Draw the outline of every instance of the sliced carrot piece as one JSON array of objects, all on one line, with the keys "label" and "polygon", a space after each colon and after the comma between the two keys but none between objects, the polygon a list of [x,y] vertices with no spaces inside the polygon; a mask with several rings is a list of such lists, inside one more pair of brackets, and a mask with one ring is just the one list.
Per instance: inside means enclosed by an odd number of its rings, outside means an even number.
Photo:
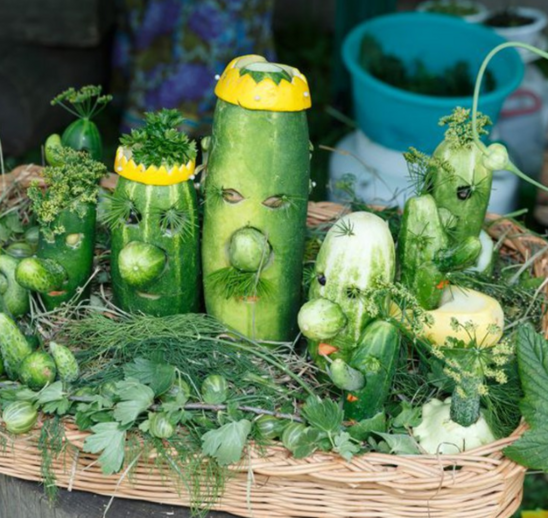
[{"label": "sliced carrot piece", "polygon": [[320,343],[318,347],[318,351],[319,355],[323,356],[327,356],[336,352],[340,349],[332,345],[325,343]]},{"label": "sliced carrot piece", "polygon": [[358,401],[359,398],[356,396],[352,394],[348,394],[347,397],[347,401],[352,403]]}]

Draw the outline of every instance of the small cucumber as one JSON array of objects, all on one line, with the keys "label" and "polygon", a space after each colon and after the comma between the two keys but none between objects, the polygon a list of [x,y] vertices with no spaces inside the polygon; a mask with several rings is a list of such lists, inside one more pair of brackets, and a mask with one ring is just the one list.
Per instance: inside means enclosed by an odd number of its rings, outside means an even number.
[{"label": "small cucumber", "polygon": [[352,391],[356,391],[362,389],[365,384],[365,376],[359,371],[351,367],[343,360],[339,358],[334,360],[328,367],[328,373],[334,385],[343,390]]},{"label": "small cucumber", "polygon": [[15,273],[19,263],[18,259],[9,255],[0,255],[0,310],[9,314],[13,317],[17,318],[27,313],[30,308],[30,303],[29,292],[16,281]]},{"label": "small cucumber", "polygon": [[48,353],[41,351],[35,351],[25,358],[21,363],[19,369],[19,377],[21,382],[32,390],[38,391],[54,381],[56,376],[57,370],[54,360]]},{"label": "small cucumber", "polygon": [[10,379],[14,380],[18,379],[20,363],[33,352],[33,349],[17,326],[15,322],[4,313],[0,313],[0,349],[7,375]]},{"label": "small cucumber", "polygon": [[375,321],[367,327],[358,347],[355,349],[349,365],[361,372],[365,377],[365,387],[361,390],[349,393],[344,404],[345,416],[349,419],[360,421],[371,418],[383,410],[384,404],[389,394],[396,368],[400,347],[400,335],[396,327],[386,321]]},{"label": "small cucumber", "polygon": [[50,342],[49,347],[57,368],[57,372],[60,380],[67,383],[75,382],[79,376],[79,365],[74,355],[67,346],[58,344],[55,342]]},{"label": "small cucumber", "polygon": [[55,291],[60,290],[67,279],[67,275],[66,271],[57,261],[33,257],[31,258],[23,259],[18,266],[15,273],[15,278],[20,285],[25,288],[42,294],[46,294]]}]

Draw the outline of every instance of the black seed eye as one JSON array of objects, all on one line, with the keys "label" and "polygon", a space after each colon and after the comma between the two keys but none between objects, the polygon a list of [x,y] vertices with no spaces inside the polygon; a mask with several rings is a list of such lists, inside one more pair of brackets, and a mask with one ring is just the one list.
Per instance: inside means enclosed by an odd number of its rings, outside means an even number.
[{"label": "black seed eye", "polygon": [[326,284],[326,279],[325,275],[321,274],[320,273],[317,277],[318,283],[323,286],[327,285]]},{"label": "black seed eye", "polygon": [[126,224],[131,225],[138,225],[141,220],[141,215],[137,209],[132,208],[129,213],[129,215],[126,221]]},{"label": "black seed eye", "polygon": [[457,197],[461,200],[466,200],[470,198],[472,194],[472,190],[471,186],[462,186],[457,188]]}]

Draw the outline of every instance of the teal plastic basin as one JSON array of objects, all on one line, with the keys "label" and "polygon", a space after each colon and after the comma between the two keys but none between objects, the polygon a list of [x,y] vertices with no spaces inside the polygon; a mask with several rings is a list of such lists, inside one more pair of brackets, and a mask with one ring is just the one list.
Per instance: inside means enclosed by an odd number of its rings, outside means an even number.
[{"label": "teal plastic basin", "polygon": [[[470,73],[475,76],[485,56],[496,46],[506,41],[491,29],[463,21],[459,18],[428,13],[413,12],[392,14],[371,19],[359,25],[348,34],[343,43],[342,53],[344,62],[351,75],[355,116],[360,129],[372,140],[391,149],[404,151],[413,146],[426,153],[431,153],[443,137],[444,129],[437,124],[440,118],[451,113],[455,106],[472,107],[472,97],[436,97],[412,93],[391,86],[370,75],[359,63],[359,56],[362,39],[366,34],[375,37],[380,43],[385,53],[394,54],[410,65],[420,58],[428,70],[439,73],[462,59],[469,64]],[[522,81],[525,66],[515,49],[506,49],[492,59],[488,68],[496,80],[496,89],[480,97],[479,109],[496,121],[505,99]]]}]

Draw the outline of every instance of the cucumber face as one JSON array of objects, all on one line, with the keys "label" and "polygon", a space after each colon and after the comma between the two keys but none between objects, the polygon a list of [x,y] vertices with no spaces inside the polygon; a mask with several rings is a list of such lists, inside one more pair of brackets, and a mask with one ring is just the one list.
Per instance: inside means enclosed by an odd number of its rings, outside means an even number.
[{"label": "cucumber face", "polygon": [[91,286],[89,280],[92,273],[95,243],[96,209],[95,204],[84,204],[81,209],[81,214],[67,210],[62,211],[58,218],[59,225],[64,228],[64,232],[55,236],[54,242],[49,242],[41,234],[37,254],[37,258],[49,260],[56,263],[60,272],[65,272],[66,280],[61,286],[41,296],[47,310],[53,309],[62,303],[73,299],[79,290],[82,290],[78,298],[85,298],[89,296]]},{"label": "cucumber face", "polygon": [[[196,192],[191,181],[168,186],[153,186],[131,181],[120,177],[111,203],[118,206],[124,205],[127,209],[120,221],[115,224],[112,230],[112,275],[114,296],[117,305],[125,311],[138,312],[159,316],[199,311],[199,236]],[[130,263],[138,268],[137,275],[129,275]]]},{"label": "cucumber face", "polygon": [[[301,298],[302,263],[304,252],[307,204],[309,187],[309,145],[306,112],[279,112],[248,110],[218,99],[215,115],[205,185],[205,204],[202,253],[206,307],[208,312],[239,332],[257,340],[288,341],[296,336],[296,319]],[[231,262],[230,244],[234,235],[250,226],[265,237],[271,249],[268,262],[262,266],[256,277],[256,281],[270,288],[263,291],[254,290],[255,283],[251,281],[249,291],[239,290],[236,297],[219,282],[209,282],[213,278],[219,279],[219,273],[225,271],[229,274],[236,265]],[[250,280],[242,276],[242,283]]]},{"label": "cucumber face", "polygon": [[[332,358],[340,357],[347,362],[352,350],[359,342],[366,326],[373,320],[367,308],[370,302],[367,297],[367,290],[372,289],[379,283],[393,283],[395,272],[395,252],[394,243],[387,224],[376,215],[364,212],[355,212],[340,219],[329,231],[321,247],[315,266],[315,276],[312,281],[309,294],[310,304],[319,299],[326,299],[339,306],[347,321],[346,326],[328,342],[338,347],[339,351],[333,354]],[[324,365],[324,360],[317,354],[318,343],[312,339],[309,345],[309,350],[314,360]]]},{"label": "cucumber face", "polygon": [[447,163],[453,169],[452,173],[437,174],[433,176],[433,194],[438,208],[447,210],[454,217],[454,224],[451,229],[451,237],[454,242],[458,243],[471,236],[478,237],[482,228],[487,210],[492,186],[492,171],[483,164],[483,152],[473,144],[458,150],[454,149],[449,142],[445,141],[438,146],[433,155]]}]

